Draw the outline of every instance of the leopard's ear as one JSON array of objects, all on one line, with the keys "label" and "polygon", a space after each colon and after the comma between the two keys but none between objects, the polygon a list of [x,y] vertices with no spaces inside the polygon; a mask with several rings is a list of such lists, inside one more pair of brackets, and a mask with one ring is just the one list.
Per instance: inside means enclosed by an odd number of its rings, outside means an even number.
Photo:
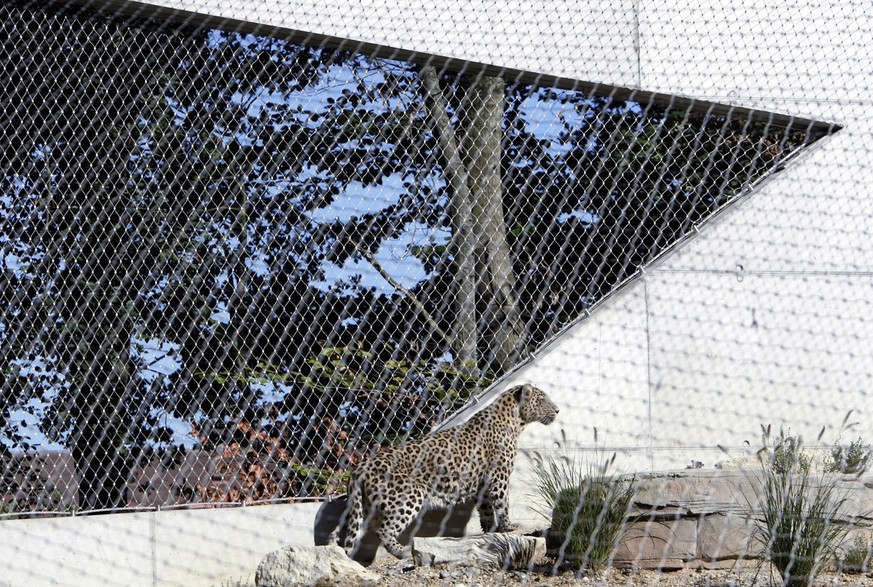
[{"label": "leopard's ear", "polygon": [[516,399],[519,404],[521,404],[523,399],[531,394],[534,388],[529,384],[521,385],[515,387],[513,391]]}]

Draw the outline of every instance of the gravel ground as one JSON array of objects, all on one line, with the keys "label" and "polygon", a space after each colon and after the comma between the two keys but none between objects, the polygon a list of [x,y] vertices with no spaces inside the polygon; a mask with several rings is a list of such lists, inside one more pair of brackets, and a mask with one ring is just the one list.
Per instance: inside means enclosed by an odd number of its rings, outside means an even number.
[{"label": "gravel ground", "polygon": [[[558,587],[575,586],[602,587],[692,587],[728,586],[745,587],[766,587],[779,584],[770,582],[764,571],[755,576],[754,569],[741,572],[723,571],[699,571],[687,570],[671,572],[639,571],[628,572],[612,569],[589,576],[577,576],[570,571],[554,576],[550,574],[548,568],[536,569],[528,572],[516,571],[492,571],[473,569],[459,569],[453,570],[443,567],[412,567],[411,561],[401,561],[392,557],[384,557],[376,560],[369,568],[385,577],[384,584],[393,587],[484,587],[529,585]],[[838,575],[830,574],[815,582],[816,586],[844,586],[873,587],[873,577],[847,574]]]}]

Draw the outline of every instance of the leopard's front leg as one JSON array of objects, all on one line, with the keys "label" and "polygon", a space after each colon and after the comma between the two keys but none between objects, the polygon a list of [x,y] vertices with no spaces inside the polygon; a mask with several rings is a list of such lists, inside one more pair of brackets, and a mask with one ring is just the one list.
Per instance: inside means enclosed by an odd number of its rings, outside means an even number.
[{"label": "leopard's front leg", "polygon": [[492,480],[490,484],[481,491],[477,505],[481,525],[483,532],[510,532],[518,528],[509,521],[508,510],[508,480]]}]

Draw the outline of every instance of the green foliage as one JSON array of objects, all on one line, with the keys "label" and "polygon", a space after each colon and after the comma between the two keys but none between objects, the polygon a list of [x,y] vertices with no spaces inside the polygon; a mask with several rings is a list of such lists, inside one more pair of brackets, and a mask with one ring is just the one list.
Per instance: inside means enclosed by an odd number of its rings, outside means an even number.
[{"label": "green foliage", "polygon": [[769,426],[763,429],[763,453],[767,453],[770,467],[776,475],[790,475],[792,471],[809,472],[812,467],[812,462],[809,456],[803,452],[802,437],[786,435],[784,430],[780,430],[778,437],[771,439],[771,430]]},{"label": "green foliage", "polygon": [[[318,395],[352,398],[352,408],[359,408],[368,414],[368,418],[378,420],[401,417],[402,421],[411,423],[408,427],[399,422],[382,422],[377,428],[376,440],[393,444],[401,442],[411,433],[422,433],[434,425],[442,411],[450,413],[460,407],[477,391],[487,386],[493,378],[493,373],[471,371],[450,363],[441,363],[426,371],[422,360],[397,356],[388,345],[380,355],[358,344],[323,347],[320,352],[306,359],[307,369],[291,372],[283,378],[274,373],[274,380],[297,385]],[[364,441],[373,438],[364,429]],[[354,426],[353,418],[348,418],[348,426]]]},{"label": "green foliage", "polygon": [[0,516],[3,516],[3,518],[15,518],[14,514],[23,513],[25,510],[17,500],[13,500],[8,502],[0,502]]},{"label": "green foliage", "polygon": [[[375,446],[400,444],[409,437],[426,433],[444,413],[453,411],[465,403],[473,393],[488,385],[492,374],[486,372],[474,375],[450,363],[442,363],[426,372],[421,360],[409,360],[385,345],[380,353],[358,342],[345,345],[325,345],[304,359],[302,370],[290,370],[264,360],[254,359],[252,365],[230,370],[196,372],[195,377],[244,387],[267,382],[281,383],[293,391],[257,410],[250,410],[225,434],[212,435],[207,427],[199,436],[204,448],[214,449],[222,445],[244,454],[249,472],[245,478],[264,478],[259,487],[276,487],[264,462],[279,460],[287,470],[291,493],[306,495],[329,495],[345,485],[348,477],[343,468],[356,463]],[[306,415],[305,421],[316,418],[316,425],[296,428],[274,418],[291,411]],[[250,499],[254,488],[234,496],[207,486],[206,499],[213,501],[237,501],[243,497]],[[258,490],[258,495],[266,499],[266,494]]]},{"label": "green foliage", "polygon": [[76,509],[75,505],[71,503],[65,503],[62,495],[58,491],[54,491],[42,497],[35,504],[32,499],[15,499],[8,501],[0,501],[0,521],[7,520],[32,517],[35,512],[44,512],[73,513]]},{"label": "green foliage", "polygon": [[873,542],[864,538],[860,535],[856,535],[852,545],[846,548],[840,567],[844,572],[854,574],[865,574],[871,572],[871,557],[873,557]]},{"label": "green foliage", "polygon": [[340,472],[327,469],[308,467],[294,463],[290,463],[289,468],[291,472],[298,477],[311,483],[312,492],[318,495],[327,495],[334,491],[339,487],[345,487],[350,477],[350,473],[346,471]]},{"label": "green foliage", "polygon": [[873,449],[869,444],[865,444],[860,437],[857,440],[850,442],[848,446],[844,446],[837,444],[832,447],[830,454],[830,460],[826,465],[826,471],[859,476],[865,474],[873,463]]},{"label": "green foliage", "polygon": [[771,438],[771,428],[763,427],[763,447],[758,453],[761,460],[760,474],[752,476],[752,481],[760,486],[760,510],[755,518],[757,539],[764,549],[765,559],[771,563],[779,573],[784,586],[800,587],[810,584],[827,564],[835,560],[838,550],[849,530],[849,526],[839,521],[839,514],[847,500],[846,492],[839,489],[835,478],[831,474],[813,475],[810,459],[802,453],[802,438],[798,436],[786,436],[782,430],[776,438]]},{"label": "green foliage", "polygon": [[[537,477],[536,491],[545,505],[539,512],[552,521],[549,531],[549,547],[558,550],[558,565],[566,561],[579,570],[601,570],[607,566],[614,551],[625,533],[636,487],[635,479],[616,477],[613,472],[616,455],[606,458],[603,448],[595,449],[595,459],[583,465],[573,457],[545,457],[538,453],[532,455]],[[595,429],[595,447],[597,443],[597,434]]]}]

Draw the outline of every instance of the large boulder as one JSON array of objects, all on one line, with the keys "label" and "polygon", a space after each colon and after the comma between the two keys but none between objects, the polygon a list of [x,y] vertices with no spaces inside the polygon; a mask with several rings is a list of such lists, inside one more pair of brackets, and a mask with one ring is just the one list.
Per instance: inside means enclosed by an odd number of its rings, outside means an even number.
[{"label": "large boulder", "polygon": [[259,564],[255,578],[256,587],[306,587],[316,585],[324,587],[331,585],[344,586],[363,586],[376,585],[381,579],[380,575],[367,570],[358,563],[348,558],[343,549],[337,546],[315,546],[309,547],[289,546],[268,554]]},{"label": "large boulder", "polygon": [[416,566],[425,566],[445,564],[451,567],[475,567],[480,569],[489,568],[493,569],[528,568],[538,559],[542,558],[546,552],[545,538],[513,534],[487,533],[485,534],[454,538],[439,537],[429,538],[417,537],[413,539],[412,555]]}]

